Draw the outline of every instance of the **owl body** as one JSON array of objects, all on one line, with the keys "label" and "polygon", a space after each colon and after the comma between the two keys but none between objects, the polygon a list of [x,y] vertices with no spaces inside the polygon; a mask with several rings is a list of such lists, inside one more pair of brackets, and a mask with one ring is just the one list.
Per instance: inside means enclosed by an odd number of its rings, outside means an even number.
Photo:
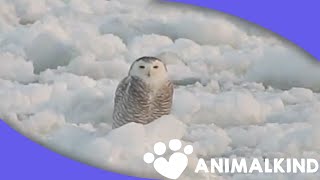
[{"label": "owl body", "polygon": [[164,115],[168,115],[171,111],[173,91],[173,85],[167,77],[166,67],[160,60],[152,57],[143,57],[134,62],[130,69],[129,75],[120,82],[117,88],[114,101],[113,124],[114,129],[131,122],[146,124],[151,122],[159,118]]}]

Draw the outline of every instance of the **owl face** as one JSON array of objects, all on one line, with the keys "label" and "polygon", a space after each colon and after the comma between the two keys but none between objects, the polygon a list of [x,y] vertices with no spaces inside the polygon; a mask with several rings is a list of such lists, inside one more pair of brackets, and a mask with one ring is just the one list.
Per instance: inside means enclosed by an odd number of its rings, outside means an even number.
[{"label": "owl face", "polygon": [[144,80],[149,81],[158,80],[160,80],[158,81],[167,79],[167,70],[165,64],[160,60],[156,58],[152,57],[142,57],[134,62],[131,67],[129,73],[129,75],[134,76],[136,76]]}]

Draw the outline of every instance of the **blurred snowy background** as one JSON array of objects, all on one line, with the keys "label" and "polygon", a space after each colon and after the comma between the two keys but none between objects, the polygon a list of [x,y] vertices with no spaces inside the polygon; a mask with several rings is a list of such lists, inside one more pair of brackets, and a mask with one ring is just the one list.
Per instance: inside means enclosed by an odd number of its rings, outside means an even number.
[{"label": "blurred snowy background", "polygon": [[[313,175],[256,174],[250,175],[197,175],[192,172],[199,156],[208,159],[216,157],[245,157],[249,158],[304,157],[320,159],[320,65],[311,57],[298,48],[266,31],[236,18],[208,10],[181,5],[139,0],[0,0],[0,117],[17,129],[40,143],[65,155],[105,169],[142,177],[158,177],[151,165],[144,163],[142,158],[144,153],[152,150],[153,143],[174,138],[182,139],[186,143],[192,144],[195,148],[187,170],[181,179],[271,179],[319,179],[319,174]],[[175,91],[172,115],[162,118],[148,125],[130,124],[111,132],[114,91],[120,79],[126,76],[130,65],[135,59],[145,55],[161,57],[167,64],[171,78],[180,84]]]}]

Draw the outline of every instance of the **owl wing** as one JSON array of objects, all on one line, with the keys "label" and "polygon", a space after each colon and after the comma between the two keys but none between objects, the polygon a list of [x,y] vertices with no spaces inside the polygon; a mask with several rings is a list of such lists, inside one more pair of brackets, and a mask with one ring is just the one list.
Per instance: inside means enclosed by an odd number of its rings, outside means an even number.
[{"label": "owl wing", "polygon": [[128,76],[121,80],[116,89],[114,100],[113,120],[113,122],[112,127],[115,128],[120,126],[125,123],[123,122],[125,121],[124,112],[121,112],[125,109],[124,105],[126,104],[126,99],[125,99],[128,94],[129,93],[126,93],[130,87],[131,84],[129,76]]},{"label": "owl wing", "polygon": [[[116,90],[115,97],[114,101],[116,105],[125,101],[125,98],[127,98],[126,100],[134,102],[138,104],[141,103],[143,104],[148,103],[148,93],[150,90],[145,85],[142,80],[139,79],[134,77],[128,76],[122,80],[119,84]],[[127,97],[129,96],[130,98],[128,99]]]},{"label": "owl wing", "polygon": [[161,90],[160,93],[160,98],[163,103],[163,105],[167,107],[168,108],[170,107],[171,109],[172,98],[174,90],[174,85],[169,81],[168,81]]},{"label": "owl wing", "polygon": [[172,105],[173,96],[174,88],[173,84],[169,81],[167,83],[163,85],[163,86],[158,93],[154,102],[154,108],[152,116],[154,120],[164,115],[166,115],[170,114]]},{"label": "owl wing", "polygon": [[134,77],[128,76],[121,81],[118,86],[116,90],[114,101],[113,124],[113,128],[119,127],[127,123],[132,122],[143,123],[143,124],[147,123],[149,106],[150,102],[148,94],[149,90],[141,80]]},{"label": "owl wing", "polygon": [[126,92],[128,92],[130,85],[130,78],[129,76],[125,78],[119,83],[119,85],[117,87],[114,100],[115,106],[116,107],[119,103],[123,101],[123,99],[126,95]]}]

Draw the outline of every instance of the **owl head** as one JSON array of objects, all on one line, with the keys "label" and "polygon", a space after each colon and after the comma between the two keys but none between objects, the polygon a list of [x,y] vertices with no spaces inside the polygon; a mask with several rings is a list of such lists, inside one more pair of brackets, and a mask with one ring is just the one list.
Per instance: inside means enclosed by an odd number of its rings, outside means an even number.
[{"label": "owl head", "polygon": [[165,80],[168,78],[166,65],[159,59],[154,57],[142,57],[136,60],[135,60],[131,66],[129,73],[130,76],[136,76],[146,81],[152,80],[151,81],[155,80],[158,81]]}]

